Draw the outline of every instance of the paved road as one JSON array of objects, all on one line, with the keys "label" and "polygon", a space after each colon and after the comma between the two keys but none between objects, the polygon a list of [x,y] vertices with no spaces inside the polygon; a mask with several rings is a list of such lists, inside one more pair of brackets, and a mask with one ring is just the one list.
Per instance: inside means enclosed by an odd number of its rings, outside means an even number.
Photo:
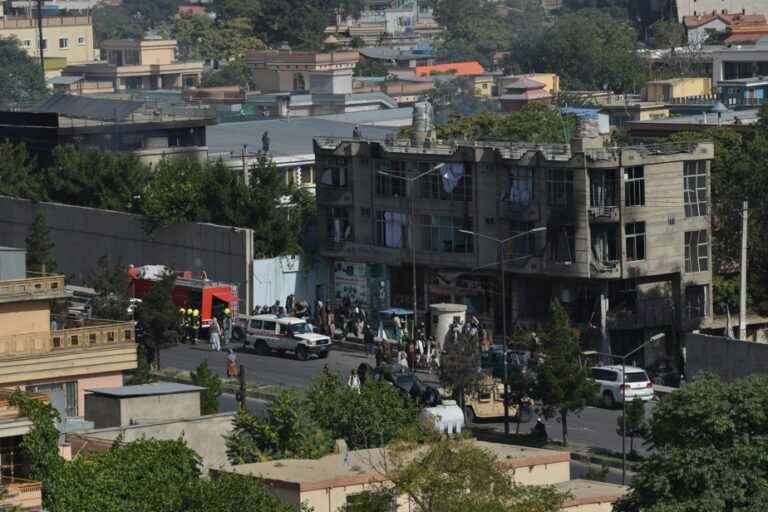
[{"label": "paved road", "polygon": [[[617,432],[617,420],[621,413],[621,409],[611,410],[590,406],[581,411],[578,415],[569,413],[568,420],[568,431],[569,441],[578,444],[605,449],[621,453],[621,437]],[[554,418],[546,421],[548,435],[553,440],[562,441],[562,432],[561,423]],[[520,425],[520,433],[529,433],[535,422],[535,417],[530,423]],[[635,450],[646,455],[647,451],[642,445],[639,439],[635,439]],[[646,406],[646,418],[652,413],[653,402],[648,402]],[[503,423],[492,424],[495,430],[503,431]],[[511,428],[513,433],[516,426],[513,422]],[[627,452],[629,452],[629,439],[627,439]]]},{"label": "paved road", "polygon": [[[326,359],[313,358],[306,361],[298,361],[289,354],[282,357],[278,355],[262,356],[250,353],[237,352],[237,363],[246,366],[246,378],[249,383],[285,386],[301,389],[306,389],[312,379],[322,371],[326,364],[331,371],[339,371],[346,376],[352,368],[357,368],[362,361],[374,365],[373,357],[368,357],[361,352],[333,349]],[[222,376],[226,374],[227,352],[212,352],[204,345],[179,345],[161,351],[161,366],[172,367],[184,370],[194,370],[206,358],[210,367]]]},{"label": "paved road", "polygon": [[[373,364],[373,358],[359,352],[333,349],[328,358],[322,360],[314,358],[307,361],[299,361],[289,356],[261,356],[249,353],[238,353],[238,364],[245,364],[247,380],[252,383],[285,386],[301,389],[306,389],[313,377],[319,374],[325,365],[330,369],[346,375],[363,361]],[[616,433],[617,419],[622,411],[591,407],[587,407],[578,415],[571,414],[568,418],[569,428],[569,440],[575,444],[596,447],[617,452],[621,452],[621,437]],[[226,352],[215,353],[200,345],[194,346],[181,345],[164,350],[161,355],[161,365],[187,370],[194,370],[203,359],[207,359],[212,370],[223,376],[226,372]],[[557,419],[547,420],[548,434],[554,440],[561,440],[561,427]],[[236,409],[234,397],[225,395],[222,399],[222,411]],[[263,411],[264,404],[260,401],[249,400],[249,409],[253,403],[258,411]],[[521,424],[520,432],[529,432],[534,423]],[[635,444],[638,452],[642,454],[646,451],[638,440]],[[503,423],[491,424],[494,429],[503,431]],[[653,409],[653,402],[646,404],[647,415]]]}]

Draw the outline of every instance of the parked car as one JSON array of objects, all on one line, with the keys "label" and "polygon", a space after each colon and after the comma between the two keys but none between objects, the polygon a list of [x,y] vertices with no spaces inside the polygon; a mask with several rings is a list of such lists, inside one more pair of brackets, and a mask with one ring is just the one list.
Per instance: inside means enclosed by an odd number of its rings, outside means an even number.
[{"label": "parked car", "polygon": [[426,384],[415,374],[407,368],[398,364],[384,365],[373,370],[373,380],[389,382],[402,392],[405,395],[428,407],[433,407],[440,404],[441,398],[438,389],[430,385]]},{"label": "parked car", "polygon": [[[612,365],[608,366],[600,366],[591,368],[591,376],[599,385],[598,397],[606,407],[612,407],[626,399],[629,401],[637,399],[648,401],[653,399],[654,395],[653,385],[645,371],[641,368],[629,366],[623,367],[619,365]],[[622,378],[622,367],[626,372]]]},{"label": "parked car", "polygon": [[244,350],[250,347],[257,353],[261,355],[270,355],[274,350],[281,354],[288,352],[293,352],[298,360],[306,360],[312,353],[321,358],[327,358],[332,343],[328,336],[315,333],[312,325],[308,323],[303,319],[292,317],[280,317],[270,314],[253,316],[240,316],[233,327],[233,340],[242,342]]}]

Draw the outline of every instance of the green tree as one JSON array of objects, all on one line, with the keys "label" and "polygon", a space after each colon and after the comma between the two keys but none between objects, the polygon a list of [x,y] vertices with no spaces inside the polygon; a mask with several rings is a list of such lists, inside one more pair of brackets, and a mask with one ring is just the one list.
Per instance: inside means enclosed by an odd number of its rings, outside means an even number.
[{"label": "green tree", "polygon": [[184,500],[183,512],[237,512],[248,511],[271,512],[294,512],[294,508],[284,504],[276,497],[270,494],[264,483],[252,477],[224,472],[200,480],[193,485]]},{"label": "green tree", "polygon": [[[630,402],[626,405],[626,435],[630,440],[630,453],[634,453],[634,441],[635,437],[642,437],[644,427],[645,407],[643,400],[636,399]],[[617,434],[621,436],[624,429],[624,416],[622,415],[617,418]]]},{"label": "green tree", "polygon": [[194,221],[200,217],[200,213],[204,206],[202,202],[202,177],[204,170],[203,164],[191,158],[175,158],[173,159],[164,159],[159,163],[141,196],[141,207],[146,219],[150,231],[166,226]]},{"label": "green tree", "polygon": [[549,487],[526,486],[515,484],[503,462],[486,450],[469,441],[458,438],[437,437],[427,446],[419,446],[410,441],[396,443],[388,451],[386,476],[391,480],[396,495],[406,495],[414,502],[418,512],[547,512],[559,510],[566,496]]},{"label": "green tree", "polygon": [[443,346],[444,350],[440,360],[440,367],[439,376],[441,385],[451,389],[459,404],[464,407],[464,395],[474,389],[482,379],[483,375],[479,370],[480,366],[480,351],[478,334],[470,331],[463,331],[459,332],[452,330],[447,335]]},{"label": "green tree", "polygon": [[41,273],[52,273],[56,272],[56,261],[54,251],[55,245],[50,238],[50,232],[46,224],[45,215],[40,207],[35,210],[33,222],[30,228],[29,234],[26,240],[26,263],[27,271]]},{"label": "green tree", "polygon": [[514,142],[550,143],[557,142],[562,143],[567,142],[574,123],[572,119],[563,117],[560,113],[544,105],[538,104],[528,104],[520,111],[507,115],[503,115],[486,112],[471,116],[452,115],[447,122],[437,126],[438,137],[443,139],[462,138],[470,140],[506,140]]},{"label": "green tree", "polygon": [[47,89],[39,63],[30,58],[26,52],[20,47],[17,38],[0,38],[0,108],[5,109],[15,105],[27,106],[39,101],[47,95]]},{"label": "green tree", "polygon": [[120,320],[128,318],[129,297],[128,292],[130,280],[126,267],[119,262],[111,265],[109,259],[106,255],[102,255],[97,261],[96,268],[88,280],[88,284],[96,291],[97,295],[92,303],[92,315],[97,318]]},{"label": "green tree", "polygon": [[557,18],[549,29],[540,31],[534,39],[526,41],[524,48],[512,48],[511,64],[523,72],[550,72],[558,74],[561,78],[563,88],[581,90],[609,89],[618,92],[638,91],[646,80],[645,67],[636,51],[638,45],[635,28],[627,21],[618,19],[600,10],[585,9],[566,13]]},{"label": "green tree", "polygon": [[338,512],[390,512],[392,509],[392,502],[396,498],[390,489],[377,489],[365,491],[354,495],[348,496],[345,504],[340,508]]},{"label": "green tree", "polygon": [[126,380],[126,385],[139,385],[151,383],[157,380],[152,373],[151,363],[152,359],[145,344],[141,343],[137,346],[137,368],[131,372]]},{"label": "green tree", "polygon": [[131,211],[136,196],[139,196],[149,177],[150,171],[132,152],[117,152],[77,148],[71,145],[56,147],[53,152],[53,164],[43,172],[43,177],[45,184],[46,198],[51,201],[119,211]]},{"label": "green tree", "polygon": [[201,414],[206,415],[215,414],[219,412],[219,405],[218,400],[222,393],[222,385],[220,377],[210,370],[207,360],[203,360],[198,366],[195,371],[191,372],[190,376],[193,384],[205,388],[200,397],[201,401]]},{"label": "green tree", "polygon": [[763,510],[768,504],[765,483],[768,479],[768,468],[764,463],[768,425],[765,412],[768,408],[768,376],[756,375],[726,383],[711,374],[700,374],[684,387],[660,399],[647,423],[646,443],[654,449],[641,464],[628,497],[618,504],[616,510],[623,512],[662,512],[675,511],[690,512],[699,511],[710,512]]},{"label": "green tree", "polygon": [[252,73],[244,58],[236,58],[226,63],[217,70],[208,70],[203,73],[202,82],[202,87],[236,86],[240,86],[247,90],[253,90],[256,86],[253,80]]},{"label": "green tree", "polygon": [[416,428],[419,424],[419,411],[414,402],[404,398],[394,386],[370,380],[362,386],[359,393],[347,386],[338,373],[322,372],[313,382],[306,396],[305,404],[310,416],[316,419],[321,428],[329,432],[333,439],[344,439],[351,450],[384,446],[395,439],[404,432]]},{"label": "green tree", "polygon": [[27,147],[24,143],[1,142],[0,147],[0,154],[5,155],[0,161],[0,195],[37,200],[41,200],[40,187],[36,172],[36,161],[30,157]]},{"label": "green tree", "polygon": [[176,278],[174,273],[168,272],[160,280],[156,281],[141,303],[136,312],[136,317],[143,325],[145,332],[145,348],[148,354],[155,362],[157,369],[160,369],[160,348],[179,342],[179,314],[177,306],[173,303],[172,294]]},{"label": "green tree", "polygon": [[92,11],[93,28],[95,41],[97,43],[107,39],[140,39],[143,35],[146,29],[146,19],[137,12],[130,13],[125,6],[117,6],[109,4],[99,4]]},{"label": "green tree", "polygon": [[476,60],[489,67],[494,51],[506,48],[511,35],[509,25],[502,17],[498,16],[496,11],[498,3],[486,0],[479,0],[472,2],[466,2],[462,0],[437,0],[435,12],[445,30],[438,48],[438,56],[447,61],[455,61]]},{"label": "green tree", "polygon": [[46,504],[46,510],[53,512],[69,512],[77,510],[96,510],[120,512],[178,512],[190,488],[198,483],[200,476],[200,457],[186,445],[183,439],[175,440],[142,439],[129,443],[116,442],[114,447],[106,452],[85,455],[65,464],[56,476],[51,497]]},{"label": "green tree", "polygon": [[221,61],[244,57],[248,50],[263,48],[264,44],[252,33],[252,26],[245,20],[237,19],[230,21],[214,20],[207,16],[192,14],[177,17],[162,28],[161,32],[168,37],[177,40],[180,60],[196,60],[211,59]]},{"label": "green tree", "polygon": [[685,31],[683,25],[673,21],[665,20],[659,20],[650,27],[651,34],[650,41],[650,47],[657,49],[673,49],[683,45],[685,41]]},{"label": "green tree", "polygon": [[544,416],[550,418],[558,415],[561,420],[563,444],[567,446],[568,440],[567,418],[569,413],[580,411],[597,392],[597,385],[591,380],[588,369],[582,367],[579,361],[581,351],[578,340],[570,327],[568,315],[561,305],[555,299],[550,306],[550,325],[543,338],[543,362],[538,365],[533,392],[534,397],[541,401]]},{"label": "green tree", "polygon": [[285,390],[267,408],[265,418],[253,416],[243,411],[239,411],[233,423],[233,431],[225,437],[228,457],[233,464],[249,463],[282,458],[318,458],[330,452],[332,441],[328,433],[320,427],[317,421],[309,412],[296,392],[292,390]]}]

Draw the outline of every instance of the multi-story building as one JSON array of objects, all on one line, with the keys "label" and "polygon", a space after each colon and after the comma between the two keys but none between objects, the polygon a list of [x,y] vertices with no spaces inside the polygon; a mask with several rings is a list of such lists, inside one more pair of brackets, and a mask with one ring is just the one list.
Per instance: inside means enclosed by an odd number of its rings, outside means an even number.
[{"label": "multi-story building", "polygon": [[[511,322],[545,322],[551,300],[557,298],[568,308],[575,323],[589,330],[607,346],[609,339],[618,353],[624,353],[623,343],[642,340],[650,331],[675,333],[693,326],[711,313],[711,275],[709,170],[714,151],[712,143],[605,148],[593,120],[585,120],[570,146],[475,142],[434,142],[418,146],[411,141],[322,138],[315,139],[318,186],[319,233],[323,255],[331,264],[331,301],[360,300],[372,308],[412,305],[412,263],[415,254],[418,310],[421,315],[430,303],[463,302],[488,325],[500,326],[499,244],[461,231],[466,230],[501,240],[542,226],[546,231],[523,236],[504,245],[508,315]],[[414,177],[421,173],[427,174],[412,183],[390,176]]]},{"label": "multi-story building", "polygon": [[359,53],[355,51],[327,52],[281,50],[260,50],[247,53],[246,61],[252,70],[255,87],[263,93],[269,93],[299,91],[327,94],[348,94],[352,92],[351,78],[355,67],[359,60]]},{"label": "multi-story building", "polygon": [[102,320],[73,320],[53,314],[54,303],[65,299],[64,275],[27,275],[24,265],[24,250],[4,250],[0,256],[6,269],[13,270],[0,280],[0,387],[13,388],[19,387],[27,391],[48,395],[52,403],[65,419],[83,416],[85,391],[90,388],[117,387],[123,385],[123,371],[136,369],[137,358],[134,323]]},{"label": "multi-story building", "polygon": [[[94,47],[92,18],[88,16],[47,16],[42,18],[43,24],[43,47],[45,59],[63,59],[65,63],[79,63],[92,62],[94,58]],[[23,49],[34,59],[39,59],[40,51],[37,17],[0,17],[0,38],[16,38]]]},{"label": "multi-story building", "polygon": [[147,39],[145,40],[105,40],[100,43],[101,55],[102,60],[94,63],[68,66],[61,72],[64,77],[75,77],[80,78],[69,87],[73,92],[86,93],[110,93],[118,91],[131,90],[180,89],[199,86],[203,68],[203,61],[179,62],[176,57],[177,40]]}]

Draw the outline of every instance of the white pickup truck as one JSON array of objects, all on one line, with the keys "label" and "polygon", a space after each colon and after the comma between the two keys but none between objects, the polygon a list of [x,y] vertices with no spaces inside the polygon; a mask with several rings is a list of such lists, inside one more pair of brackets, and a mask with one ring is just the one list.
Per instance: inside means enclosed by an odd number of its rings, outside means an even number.
[{"label": "white pickup truck", "polygon": [[274,350],[281,354],[292,351],[298,359],[303,361],[309,358],[310,354],[315,354],[322,358],[326,358],[330,352],[331,341],[328,336],[314,333],[311,325],[302,319],[293,317],[280,317],[270,314],[264,314],[253,316],[240,316],[233,327],[233,340],[243,342],[244,347],[251,346],[259,355],[270,355]]}]

